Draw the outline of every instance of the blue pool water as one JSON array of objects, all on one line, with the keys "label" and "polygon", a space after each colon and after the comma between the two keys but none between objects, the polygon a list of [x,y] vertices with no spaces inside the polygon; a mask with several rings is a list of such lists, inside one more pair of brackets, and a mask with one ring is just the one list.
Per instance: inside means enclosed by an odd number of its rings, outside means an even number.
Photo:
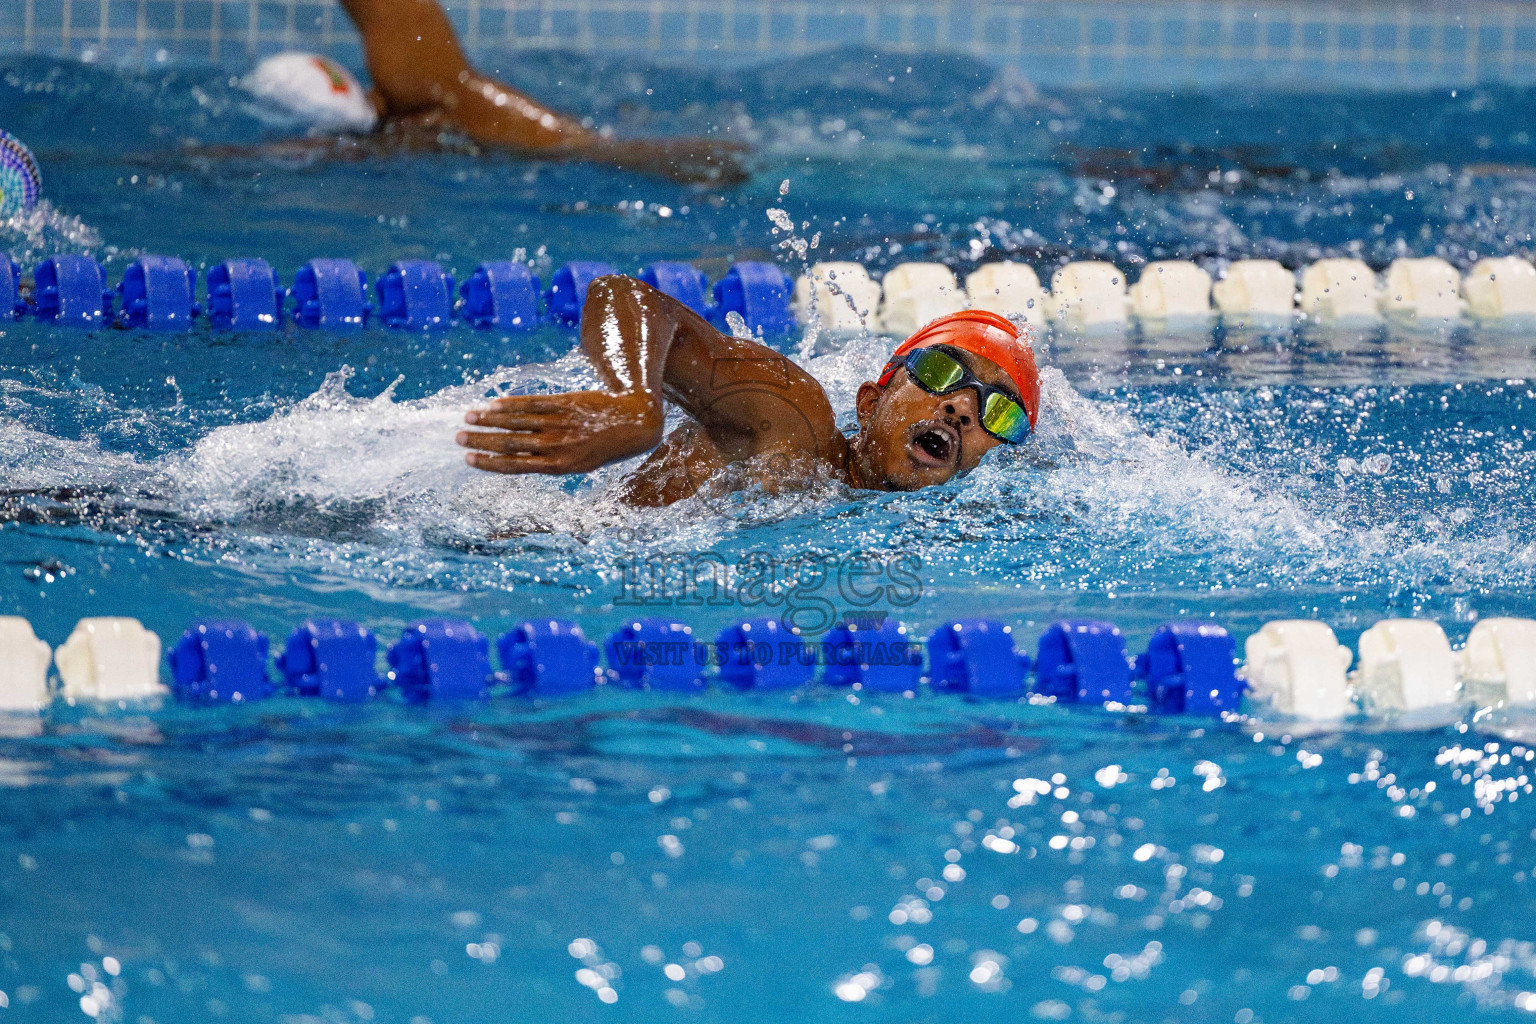
[{"label": "blue pool water", "polygon": [[[556,704],[340,708],[289,699],[218,712],[177,708],[103,717],[74,708],[4,725],[0,770],[0,1013],[21,1020],[207,1021],[785,1020],[1393,1021],[1525,1015],[1536,1008],[1530,721],[1516,713],[1311,733],[1282,722],[1203,723],[923,695],[913,700],[832,693],[674,697],[604,691]],[[387,639],[421,615],[466,617],[493,635],[532,615],[575,617],[599,637],[635,611],[625,569],[711,553],[728,562],[767,551],[794,583],[798,558],[917,555],[921,590],[887,607],[922,632],[959,613],[1004,618],[1026,646],[1061,616],[1111,618],[1139,650],[1159,621],[1215,617],[1241,638],[1271,618],[1321,617],[1348,643],[1380,617],[1430,615],[1458,641],[1479,617],[1536,613],[1536,344],[1529,329],[1330,330],[1048,339],[1045,408],[1036,442],[953,486],[910,495],[746,494],[635,514],[611,500],[621,466],[579,481],[489,478],[465,469],[451,439],[466,406],[503,389],[579,386],[591,379],[566,334],[191,334],[77,333],[21,322],[0,333],[0,481],[17,495],[0,504],[0,612],[23,615],[55,646],[82,615],[133,614],[169,641],[194,617],[237,615],[278,638],[307,615],[356,618]],[[433,257],[459,273],[521,249],[545,274],[565,259],[695,259],[715,276],[734,258],[775,258],[794,271],[764,211],[782,204],[826,258],[948,260],[961,271],[1009,255],[1047,270],[1064,259],[1280,257],[1442,255],[1456,264],[1533,249],[1536,94],[1512,89],[1409,96],[1046,95],[964,60],[852,55],[707,76],[558,57],[500,71],[539,94],[632,133],[730,129],[754,145],[752,182],[724,196],[603,170],[447,154],[336,164],[187,158],[177,148],[280,138],[220,72],[136,73],[18,58],[0,74],[0,123],[37,149],[51,205],[0,234],[24,265],[59,250],[92,252],[117,276],[136,252],[174,253],[197,264],[261,254],[287,278],[308,257],[347,256],[374,273],[398,257]],[[825,383],[840,413],[890,350],[889,338],[784,342]],[[834,588],[803,588],[777,602],[668,607],[706,634],[746,614],[849,610]]]}]

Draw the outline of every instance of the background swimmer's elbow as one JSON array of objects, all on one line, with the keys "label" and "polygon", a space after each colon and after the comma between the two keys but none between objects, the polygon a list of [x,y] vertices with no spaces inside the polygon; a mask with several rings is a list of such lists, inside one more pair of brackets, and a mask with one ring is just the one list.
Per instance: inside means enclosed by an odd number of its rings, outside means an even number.
[{"label": "background swimmer's elbow", "polygon": [[573,119],[550,110],[504,84],[477,74],[469,63],[445,13],[434,0],[340,0],[363,38],[366,63],[385,112],[393,118],[440,114],[482,143],[529,149],[551,148],[586,133]]}]

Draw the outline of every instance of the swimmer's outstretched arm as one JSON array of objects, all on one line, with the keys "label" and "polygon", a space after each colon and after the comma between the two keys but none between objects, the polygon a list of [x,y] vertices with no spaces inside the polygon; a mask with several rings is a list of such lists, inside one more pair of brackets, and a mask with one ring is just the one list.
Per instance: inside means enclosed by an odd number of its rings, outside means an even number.
[{"label": "swimmer's outstretched arm", "polygon": [[410,118],[453,125],[482,145],[543,156],[597,161],[689,181],[732,183],[746,178],[737,157],[742,147],[702,139],[648,140],[612,140],[582,126],[578,120],[555,111],[499,81],[481,75],[470,66],[445,13],[435,0],[340,0],[361,35],[377,102],[385,118]]},{"label": "swimmer's outstretched arm", "polygon": [[492,429],[460,432],[457,443],[472,450],[465,460],[475,468],[504,473],[582,473],[647,452],[662,440],[666,399],[676,403],[704,429],[727,461],[767,451],[810,453],[829,451],[839,434],[833,412],[820,383],[785,356],[757,342],[723,335],[682,303],[635,279],[608,275],[591,283],[582,315],[581,344],[604,389],[546,396],[508,396],[466,414],[468,425]]}]

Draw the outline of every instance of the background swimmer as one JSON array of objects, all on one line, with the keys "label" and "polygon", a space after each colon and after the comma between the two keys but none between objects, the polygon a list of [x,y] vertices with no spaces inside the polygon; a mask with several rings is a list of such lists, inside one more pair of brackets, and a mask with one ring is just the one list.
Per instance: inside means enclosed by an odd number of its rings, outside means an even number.
[{"label": "background swimmer", "polygon": [[[720,140],[686,138],[663,140],[615,139],[583,126],[577,118],[552,110],[531,97],[471,68],[449,21],[436,0],[340,0],[360,33],[373,86],[369,96],[378,115],[378,129],[370,134],[291,140],[261,150],[274,156],[359,158],[387,151],[451,149],[470,152],[483,147],[539,158],[598,162],[688,182],[734,185],[748,177],[739,160],[744,147]],[[203,147],[196,155],[222,157],[245,155],[250,151],[235,147]]]},{"label": "background swimmer", "polygon": [[[770,490],[825,477],[865,490],[912,490],[949,481],[974,469],[986,453],[1001,443],[1021,443],[1031,433],[1039,406],[1039,384],[1032,351],[1009,321],[993,313],[966,310],[932,322],[899,346],[878,381],[865,381],[856,394],[858,431],[845,438],[821,384],[788,358],[756,341],[723,335],[685,305],[635,279],[609,275],[590,285],[582,319],[581,344],[606,390],[500,398],[465,415],[467,424],[485,429],[459,432],[458,443],[473,450],[465,459],[473,467],[501,473],[579,474],[644,453],[652,453],[627,480],[620,497],[634,506],[664,506],[705,490],[732,490],[756,484]],[[663,440],[664,400],[671,400],[691,418]]]}]

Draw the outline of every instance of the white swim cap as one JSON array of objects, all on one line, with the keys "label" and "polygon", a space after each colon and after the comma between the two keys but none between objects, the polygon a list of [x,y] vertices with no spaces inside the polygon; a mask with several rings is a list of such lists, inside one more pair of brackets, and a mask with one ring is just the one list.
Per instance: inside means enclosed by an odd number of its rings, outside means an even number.
[{"label": "white swim cap", "polygon": [[338,130],[368,132],[376,127],[378,120],[376,111],[358,80],[342,66],[327,57],[303,52],[286,52],[263,59],[253,71],[242,80],[241,85],[253,95],[274,105],[313,128],[324,131]]}]

